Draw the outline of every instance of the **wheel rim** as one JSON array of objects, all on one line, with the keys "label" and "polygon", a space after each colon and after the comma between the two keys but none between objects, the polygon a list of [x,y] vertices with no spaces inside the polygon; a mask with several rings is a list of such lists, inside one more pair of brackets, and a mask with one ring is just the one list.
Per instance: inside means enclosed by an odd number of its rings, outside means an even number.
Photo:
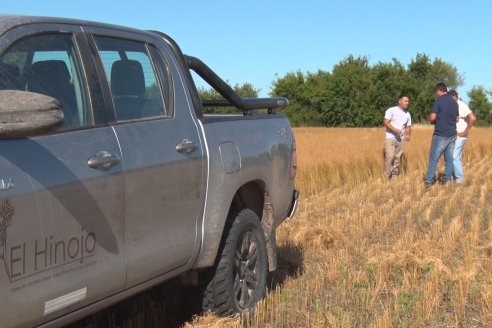
[{"label": "wheel rim", "polygon": [[237,305],[242,309],[246,308],[255,300],[255,292],[258,287],[260,259],[258,242],[251,230],[242,234],[236,246],[234,265],[234,292]]}]

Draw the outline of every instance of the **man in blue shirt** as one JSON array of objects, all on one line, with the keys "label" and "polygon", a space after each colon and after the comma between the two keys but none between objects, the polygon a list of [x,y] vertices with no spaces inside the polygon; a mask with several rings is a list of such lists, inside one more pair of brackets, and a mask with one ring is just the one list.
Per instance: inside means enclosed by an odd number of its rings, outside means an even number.
[{"label": "man in blue shirt", "polygon": [[445,171],[442,183],[445,184],[451,181],[453,176],[453,153],[457,134],[456,123],[459,117],[458,104],[447,92],[447,87],[444,83],[440,82],[436,84],[435,93],[437,97],[433,104],[432,111],[429,117],[429,122],[434,125],[434,130],[429,157],[428,167],[425,179],[426,188],[431,185],[436,181],[435,174],[440,157],[444,154]]}]

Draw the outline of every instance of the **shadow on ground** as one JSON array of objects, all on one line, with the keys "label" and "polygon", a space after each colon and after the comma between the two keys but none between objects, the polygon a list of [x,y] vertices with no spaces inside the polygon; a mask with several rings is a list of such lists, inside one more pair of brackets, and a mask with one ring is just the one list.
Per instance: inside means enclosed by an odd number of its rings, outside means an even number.
[{"label": "shadow on ground", "polygon": [[[180,280],[176,279],[166,282],[149,290],[136,295],[122,302],[67,326],[71,328],[103,328],[110,327],[117,328],[149,328],[156,327],[176,328],[181,327],[192,320],[194,316],[201,314],[201,304],[202,296],[201,289],[198,287],[180,284]],[[289,277],[294,277],[302,273],[303,256],[299,247],[294,245],[283,245],[278,247],[278,269],[269,275],[267,286],[269,290],[280,288]]]},{"label": "shadow on ground", "polygon": [[279,246],[277,252],[278,252],[277,267],[276,271],[270,273],[268,278],[267,287],[271,290],[281,287],[287,278],[291,277],[295,277],[303,273],[303,255],[300,247],[296,245],[292,244],[287,244]]}]

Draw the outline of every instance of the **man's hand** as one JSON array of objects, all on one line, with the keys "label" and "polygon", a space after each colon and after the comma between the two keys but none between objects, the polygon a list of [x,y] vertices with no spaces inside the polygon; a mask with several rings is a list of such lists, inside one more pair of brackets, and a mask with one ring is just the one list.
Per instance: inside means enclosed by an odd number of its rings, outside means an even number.
[{"label": "man's hand", "polygon": [[429,123],[431,124],[435,124],[437,117],[436,113],[431,113],[429,116]]},{"label": "man's hand", "polygon": [[385,127],[391,131],[397,136],[401,135],[401,130],[400,130],[396,128],[391,125],[390,120],[385,118],[383,122]]}]

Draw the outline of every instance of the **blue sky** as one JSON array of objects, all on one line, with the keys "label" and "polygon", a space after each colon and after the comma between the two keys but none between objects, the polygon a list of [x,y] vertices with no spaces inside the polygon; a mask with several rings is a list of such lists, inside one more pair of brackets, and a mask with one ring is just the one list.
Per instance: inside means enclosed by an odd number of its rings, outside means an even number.
[{"label": "blue sky", "polygon": [[159,1],[141,0],[137,1],[93,0],[76,1],[44,0],[20,0],[16,1],[2,1],[0,13],[7,13],[78,18],[123,25],[144,29],[155,29],[166,33],[177,41],[184,53],[198,57],[232,85],[248,82],[261,91],[260,96],[267,96],[274,80],[290,72],[300,71],[304,72],[331,71],[333,66],[351,54],[355,56],[367,56],[371,65],[381,62],[391,62],[394,57],[406,66],[419,53],[427,54],[431,59],[438,58],[455,66],[464,78],[465,84],[458,90],[463,98],[467,99],[466,93],[475,85],[482,85],[488,90],[492,90],[492,44],[490,37],[492,30],[492,1],[486,0],[452,1],[435,1],[421,0],[405,1],[373,0],[369,1],[345,0],[308,0],[304,1],[276,0]]}]

